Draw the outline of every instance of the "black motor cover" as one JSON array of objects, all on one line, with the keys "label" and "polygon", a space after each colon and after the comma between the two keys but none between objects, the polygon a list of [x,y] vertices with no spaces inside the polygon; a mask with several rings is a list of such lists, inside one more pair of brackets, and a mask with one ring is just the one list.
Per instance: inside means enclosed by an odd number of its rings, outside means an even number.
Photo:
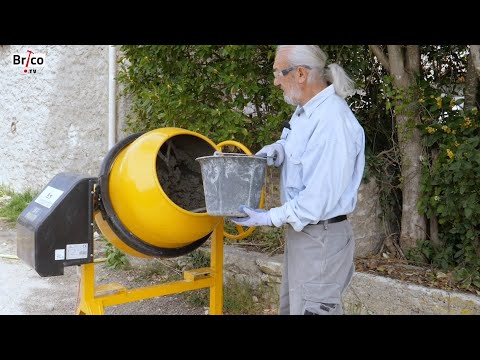
[{"label": "black motor cover", "polygon": [[17,254],[19,258],[36,270],[41,277],[64,275],[64,266],[78,265],[93,262],[93,203],[94,199],[93,190],[98,179],[74,173],[60,173],[54,177],[40,193],[21,214],[17,220],[16,228],[17,232]]}]

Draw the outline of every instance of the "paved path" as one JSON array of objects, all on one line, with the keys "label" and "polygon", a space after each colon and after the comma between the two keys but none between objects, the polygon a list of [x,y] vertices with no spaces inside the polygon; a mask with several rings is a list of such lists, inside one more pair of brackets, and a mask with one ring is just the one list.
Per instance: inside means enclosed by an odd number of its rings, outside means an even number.
[{"label": "paved path", "polygon": [[9,228],[4,222],[0,221],[0,314],[74,314],[79,278],[76,267],[69,267],[65,268],[65,275],[53,277],[41,277],[32,269],[20,259],[11,259],[3,257],[3,255],[11,255],[16,256],[16,236],[15,229]]},{"label": "paved path", "polygon": [[[11,259],[3,256],[16,256],[16,230],[6,225],[4,221],[0,220],[0,315],[74,315],[78,300],[79,278],[77,266],[64,267],[64,276],[42,277],[20,259]],[[179,294],[161,297],[106,308],[104,312],[108,315],[200,315],[205,313],[205,309],[188,304]],[[128,288],[140,286],[134,281],[129,281],[126,277],[126,273],[119,270],[109,270],[104,268],[103,264],[96,264],[95,267],[98,284],[103,283],[119,282]]]}]

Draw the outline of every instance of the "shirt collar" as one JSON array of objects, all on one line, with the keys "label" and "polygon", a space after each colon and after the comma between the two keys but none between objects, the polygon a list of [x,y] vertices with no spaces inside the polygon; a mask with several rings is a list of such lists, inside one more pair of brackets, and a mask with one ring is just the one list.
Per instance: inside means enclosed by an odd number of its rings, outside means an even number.
[{"label": "shirt collar", "polygon": [[314,110],[330,96],[334,94],[335,92],[333,83],[327,87],[321,91],[312,98],[302,107],[303,106],[298,106],[295,113],[298,117],[299,116],[304,112],[308,119],[310,117]]}]

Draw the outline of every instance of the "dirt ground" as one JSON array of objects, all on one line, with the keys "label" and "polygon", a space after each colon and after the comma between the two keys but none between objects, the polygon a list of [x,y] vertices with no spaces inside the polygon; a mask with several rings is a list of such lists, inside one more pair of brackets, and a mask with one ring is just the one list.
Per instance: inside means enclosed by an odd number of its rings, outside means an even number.
[{"label": "dirt ground", "polygon": [[[16,232],[13,227],[0,220],[0,315],[74,315],[79,299],[79,266],[65,267],[64,276],[41,277],[22,260],[16,258]],[[105,308],[105,314],[110,315],[204,315],[209,308],[196,307],[188,303],[181,295],[177,295],[165,296]],[[104,263],[95,263],[96,285],[112,283],[119,283],[128,288],[136,288],[152,284],[152,278],[148,278],[142,275],[153,260],[145,260],[131,257],[132,268],[128,270],[118,270],[108,269]],[[95,240],[95,257],[101,257],[103,249],[101,240]]]},{"label": "dirt ground", "polygon": [[453,272],[445,272],[427,264],[416,265],[406,260],[394,258],[386,258],[380,255],[363,258],[357,258],[355,262],[355,270],[358,272],[365,272],[387,277],[430,288],[441,289],[447,291],[453,291],[468,294],[480,295],[480,292],[473,285],[467,289],[462,287],[454,278]]}]

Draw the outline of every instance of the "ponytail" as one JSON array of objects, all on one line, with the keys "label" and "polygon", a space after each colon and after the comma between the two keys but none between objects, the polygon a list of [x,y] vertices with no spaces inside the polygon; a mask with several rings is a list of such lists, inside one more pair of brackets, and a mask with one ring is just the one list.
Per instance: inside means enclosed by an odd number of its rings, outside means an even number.
[{"label": "ponytail", "polygon": [[354,82],[347,74],[343,68],[339,65],[334,63],[329,65],[325,68],[326,80],[333,84],[335,91],[340,97],[345,98],[355,93]]}]

